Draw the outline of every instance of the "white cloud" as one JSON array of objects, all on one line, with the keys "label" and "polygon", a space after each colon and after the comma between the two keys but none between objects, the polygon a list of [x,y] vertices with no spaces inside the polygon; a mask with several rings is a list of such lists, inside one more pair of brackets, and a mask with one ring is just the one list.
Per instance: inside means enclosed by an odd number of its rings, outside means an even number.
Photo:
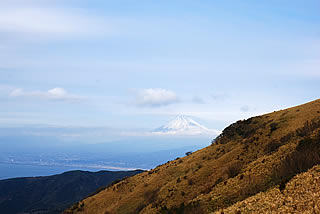
[{"label": "white cloud", "polygon": [[177,103],[179,100],[175,92],[169,90],[158,88],[148,88],[150,89],[146,89],[138,90],[136,94],[136,103],[138,106],[153,107],[157,107],[169,105],[175,103]]},{"label": "white cloud", "polygon": [[162,136],[181,137],[188,137],[192,136],[197,137],[215,137],[222,133],[221,132],[221,131],[213,129],[209,129],[205,132],[195,131],[184,131],[176,132],[178,131],[164,132],[141,131],[139,132],[135,131],[131,131],[123,132],[120,134],[123,136],[127,136],[132,137],[136,136],[140,137],[147,136]]},{"label": "white cloud", "polygon": [[151,136],[186,136],[208,136],[215,137],[222,133],[221,132],[221,131],[213,129],[207,129],[206,131],[192,130],[179,131],[161,132],[151,132]]},{"label": "white cloud", "polygon": [[53,8],[38,7],[32,6],[34,7],[23,7],[19,8],[11,7],[5,7],[0,9],[0,33],[2,32],[13,35],[17,38],[25,37],[32,38],[37,40],[45,38],[67,38],[65,37],[76,38],[86,36],[92,36],[103,35],[110,32],[112,27],[103,22],[100,18],[88,14],[81,10],[68,10]]},{"label": "white cloud", "polygon": [[16,89],[12,91],[11,92],[9,95],[11,97],[30,97],[43,99],[52,100],[62,100],[77,101],[83,99],[84,97],[68,93],[65,89],[56,87],[58,88],[54,88],[47,91],[26,91],[23,89]]}]

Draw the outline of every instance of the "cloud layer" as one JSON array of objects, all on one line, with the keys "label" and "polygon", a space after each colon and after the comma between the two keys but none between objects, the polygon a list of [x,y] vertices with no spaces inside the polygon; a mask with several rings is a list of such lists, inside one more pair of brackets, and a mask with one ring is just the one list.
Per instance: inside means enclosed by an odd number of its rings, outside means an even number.
[{"label": "cloud layer", "polygon": [[58,88],[54,88],[47,91],[26,91],[23,89],[16,89],[12,91],[9,95],[11,97],[26,97],[43,99],[52,100],[62,100],[77,101],[83,99],[84,97],[68,93],[65,89],[57,87]]},{"label": "cloud layer", "polygon": [[148,88],[150,89],[146,89],[138,90],[136,94],[136,101],[135,101],[138,106],[145,107],[157,107],[169,105],[175,103],[177,103],[179,100],[175,92],[166,89],[156,88]]},{"label": "cloud layer", "polygon": [[80,10],[72,10],[68,11],[61,9],[38,7],[29,7],[13,8],[10,7],[6,8],[0,9],[0,32],[15,36],[17,38],[41,39],[48,38],[75,38],[93,36],[104,35],[110,31],[111,27],[102,22],[99,18],[88,14]]}]

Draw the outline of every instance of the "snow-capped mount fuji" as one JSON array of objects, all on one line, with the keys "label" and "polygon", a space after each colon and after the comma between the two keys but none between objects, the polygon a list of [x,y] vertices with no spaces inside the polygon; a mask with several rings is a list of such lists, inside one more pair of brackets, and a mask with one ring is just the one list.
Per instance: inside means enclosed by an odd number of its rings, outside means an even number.
[{"label": "snow-capped mount fuji", "polygon": [[160,127],[152,131],[153,134],[166,135],[216,135],[220,134],[220,132],[216,130],[209,129],[193,120],[193,119],[183,116],[179,116],[174,119],[168,122],[167,124]]}]

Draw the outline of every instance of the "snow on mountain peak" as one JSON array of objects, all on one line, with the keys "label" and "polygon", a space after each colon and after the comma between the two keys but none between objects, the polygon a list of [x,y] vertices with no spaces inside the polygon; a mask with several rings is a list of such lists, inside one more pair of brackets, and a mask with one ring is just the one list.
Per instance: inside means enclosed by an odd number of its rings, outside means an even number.
[{"label": "snow on mountain peak", "polygon": [[168,122],[167,124],[160,127],[154,130],[152,133],[162,135],[204,135],[202,134],[209,135],[218,135],[220,131],[209,129],[193,120],[193,119],[181,115]]}]

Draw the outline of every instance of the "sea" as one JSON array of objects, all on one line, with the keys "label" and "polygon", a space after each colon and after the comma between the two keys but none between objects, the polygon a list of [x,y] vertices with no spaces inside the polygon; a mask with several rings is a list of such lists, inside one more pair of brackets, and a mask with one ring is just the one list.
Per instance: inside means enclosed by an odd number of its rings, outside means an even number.
[{"label": "sea", "polygon": [[74,170],[79,170],[90,171],[94,172],[96,171],[105,170],[106,169],[92,168],[74,167],[62,166],[58,166],[36,165],[18,164],[6,163],[0,163],[0,180],[11,178],[22,177],[31,177],[42,176],[46,176],[63,173],[64,172]]}]

